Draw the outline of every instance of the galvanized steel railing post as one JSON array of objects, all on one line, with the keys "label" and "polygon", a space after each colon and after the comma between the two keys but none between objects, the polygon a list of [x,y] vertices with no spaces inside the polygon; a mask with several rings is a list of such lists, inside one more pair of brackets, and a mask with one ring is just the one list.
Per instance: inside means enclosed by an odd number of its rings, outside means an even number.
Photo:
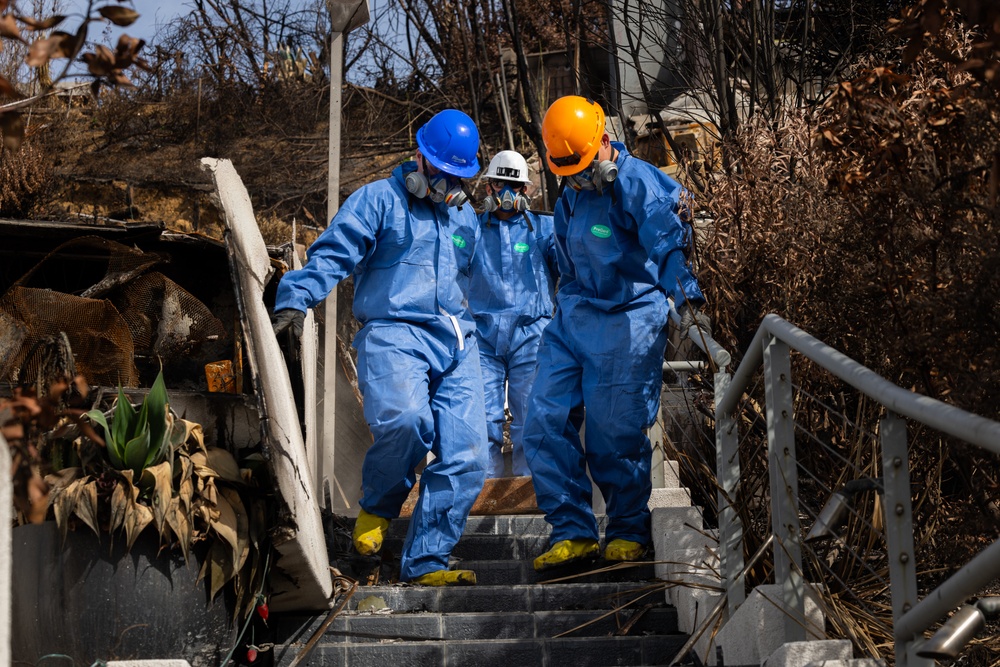
[{"label": "galvanized steel railing post", "polygon": [[[724,392],[716,391],[716,420],[718,432],[724,435],[732,430],[726,416],[737,415],[739,400],[757,369],[764,364],[773,528],[776,581],[782,583],[787,615],[785,641],[805,639],[804,590],[801,567],[801,547],[797,508],[797,479],[789,348],[794,350],[885,407],[889,412],[881,424],[885,510],[897,664],[906,667],[925,667],[932,662],[916,655],[923,633],[1000,577],[1000,539],[991,544],[922,599],[917,600],[911,501],[904,418],[911,418],[938,431],[1000,455],[1000,423],[897,386],[776,315],[767,314]],[[726,469],[719,458],[719,476]],[[722,441],[717,434],[717,444],[721,449]]]},{"label": "galvanized steel railing post", "polygon": [[[884,508],[894,626],[903,615],[918,603],[914,541],[913,537],[911,492],[908,465],[908,446],[905,420],[891,411],[880,420],[884,497]],[[897,667],[916,667],[920,665],[929,665],[934,662],[916,657],[914,651],[922,640],[922,636],[911,640],[896,638],[895,651]]]},{"label": "galvanized steel railing post", "polygon": [[770,481],[772,504],[772,531],[775,537],[774,546],[775,582],[782,586],[784,603],[786,607],[784,642],[806,641],[805,605],[801,561],[800,525],[798,518],[798,483],[794,431],[794,412],[789,345],[775,338],[769,336],[763,344],[764,380],[768,434]]},{"label": "galvanized steel railing post", "polygon": [[[722,411],[716,407],[716,426],[717,478],[719,486],[717,497],[719,529],[720,565],[728,602],[728,611],[730,618],[745,600],[743,537],[742,526],[738,515],[733,507],[740,477],[740,465],[738,447],[738,431],[733,412]],[[730,386],[732,376],[727,372],[719,372],[714,375],[715,405],[719,405]]]}]

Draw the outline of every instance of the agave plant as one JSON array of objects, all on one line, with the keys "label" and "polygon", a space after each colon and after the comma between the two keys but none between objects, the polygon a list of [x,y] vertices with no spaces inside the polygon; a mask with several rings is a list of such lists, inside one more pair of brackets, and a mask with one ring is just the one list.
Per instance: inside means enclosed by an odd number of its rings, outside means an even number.
[{"label": "agave plant", "polygon": [[119,470],[131,470],[137,480],[144,470],[164,460],[170,454],[173,432],[168,406],[168,398],[161,370],[157,376],[150,391],[137,412],[125,395],[121,385],[118,390],[118,398],[110,428],[105,414],[98,410],[92,410],[86,415],[104,428],[107,452],[112,465]]},{"label": "agave plant", "polygon": [[174,416],[170,409],[162,372],[138,409],[130,403],[120,387],[116,406],[106,413],[93,409],[86,415],[103,429],[103,438],[92,428],[82,428],[81,448],[88,439],[105,445],[106,457],[80,457],[81,465],[57,470],[45,478],[51,489],[49,505],[64,536],[74,517],[98,534],[124,532],[129,549],[147,527],[154,527],[162,545],[176,545],[187,560],[193,544],[204,541],[208,549],[200,575],[206,579],[212,599],[230,581],[235,589],[238,612],[249,613],[258,595],[264,575],[261,556],[266,549],[265,505],[250,468],[241,468],[232,454],[225,449],[206,446],[200,425]]}]

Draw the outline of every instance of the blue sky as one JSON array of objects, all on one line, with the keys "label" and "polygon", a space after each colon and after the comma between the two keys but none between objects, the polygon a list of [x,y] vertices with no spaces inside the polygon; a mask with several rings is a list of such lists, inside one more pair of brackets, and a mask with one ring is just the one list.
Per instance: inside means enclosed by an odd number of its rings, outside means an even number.
[{"label": "blue sky", "polygon": [[[179,16],[187,14],[193,10],[189,0],[94,0],[94,14],[99,7],[111,4],[118,4],[130,7],[140,14],[140,18],[130,26],[123,28],[115,26],[107,22],[94,22],[90,27],[88,38],[91,43],[103,43],[113,47],[122,33],[151,42],[155,35]],[[87,0],[61,0],[62,6],[61,12],[69,17],[61,29],[73,29],[79,25],[80,18],[87,6]],[[395,42],[394,46],[402,52],[406,50],[402,42],[402,36],[391,30],[383,31],[383,38]],[[372,17],[388,2],[395,2],[395,0],[368,0]],[[362,79],[360,67],[348,73],[348,78],[352,80]],[[366,84],[370,81],[360,81]]]},{"label": "blue sky", "polygon": [[[118,37],[122,32],[148,41],[155,35],[157,28],[165,25],[180,14],[186,13],[192,9],[183,2],[176,0],[140,0],[115,2],[106,0],[96,0],[94,4],[95,9],[108,4],[119,4],[130,7],[140,14],[140,18],[133,24],[126,28],[110,27],[113,36],[112,43],[116,42]],[[64,0],[66,12],[70,17],[66,23],[70,25],[78,25],[78,19],[86,8],[87,4],[86,0]],[[90,38],[95,41],[99,40],[102,26],[96,23],[91,25]]]}]

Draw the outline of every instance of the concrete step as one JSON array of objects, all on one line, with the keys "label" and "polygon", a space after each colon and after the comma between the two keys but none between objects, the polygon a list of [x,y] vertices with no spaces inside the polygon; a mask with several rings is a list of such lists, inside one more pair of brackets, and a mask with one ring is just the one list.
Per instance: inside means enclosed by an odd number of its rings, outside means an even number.
[{"label": "concrete step", "polygon": [[[630,622],[635,621],[628,629],[627,636],[677,634],[677,615],[675,609],[661,605],[653,608],[638,607],[609,612],[605,610],[570,610],[529,612],[422,613],[389,614],[366,612],[344,612],[337,616],[326,630],[321,640],[325,643],[358,643],[387,641],[452,640],[488,640],[552,638],[565,632],[574,637],[603,636],[613,635]],[[280,644],[304,645],[322,624],[324,616],[284,616],[274,620],[275,639]]]},{"label": "concrete step", "polygon": [[[521,665],[538,666],[647,665],[664,663],[675,655],[688,637],[679,632],[678,611],[666,603],[665,584],[657,580],[653,561],[611,570],[603,559],[540,573],[533,571],[532,560],[548,548],[550,527],[539,514],[471,516],[452,554],[451,567],[474,570],[480,583],[476,586],[439,588],[403,585],[361,585],[323,634],[302,665],[405,667],[409,665]],[[327,542],[332,560],[342,572],[363,582],[393,581],[398,575],[398,558],[410,522],[405,517],[392,521],[381,555],[371,559],[354,553],[350,538],[354,520],[327,516]],[[276,616],[272,624],[276,666],[288,665],[325,620],[326,614]],[[602,533],[607,518],[597,517]]]},{"label": "concrete step", "polygon": [[531,557],[521,560],[456,560],[452,562],[451,569],[469,569],[475,571],[479,585],[510,585],[544,583],[560,578],[573,583],[628,582],[644,581],[655,579],[656,575],[655,567],[651,562],[641,563],[630,567],[611,570],[607,570],[612,564],[600,559],[595,562],[566,567],[539,573],[534,570]]},{"label": "concrete step", "polygon": [[[534,558],[545,552],[550,546],[548,536],[536,535],[512,535],[466,534],[460,539],[451,552],[451,558],[458,560],[474,560],[481,561],[504,560],[532,562]],[[403,538],[389,537],[383,542],[382,553],[401,554],[404,542]]]},{"label": "concrete step", "polygon": [[643,604],[664,601],[663,585],[656,582],[608,582],[604,583],[564,583],[544,585],[487,585],[448,587],[443,588],[401,585],[360,587],[348,603],[348,610],[355,610],[360,602],[371,596],[380,599],[394,612],[463,613],[472,612],[527,612],[592,609],[613,609],[634,601]]},{"label": "concrete step", "polygon": [[[305,661],[299,664],[304,666],[373,667],[425,667],[433,665],[464,667],[475,665],[479,667],[533,667],[574,666],[601,667],[607,665],[651,665],[667,663],[685,642],[685,635],[651,635],[642,637],[603,637],[540,639],[450,640],[407,641],[382,643],[326,642],[317,644]],[[275,665],[288,665],[300,648],[294,645],[276,647]]]},{"label": "concrete step", "polygon": [[[451,554],[452,558],[463,560],[521,560],[532,559],[545,551],[548,547],[549,539],[547,535],[518,535],[472,534],[465,533],[454,547]],[[400,537],[388,537],[383,544],[383,553],[387,550],[395,554],[401,554],[404,540]]]}]

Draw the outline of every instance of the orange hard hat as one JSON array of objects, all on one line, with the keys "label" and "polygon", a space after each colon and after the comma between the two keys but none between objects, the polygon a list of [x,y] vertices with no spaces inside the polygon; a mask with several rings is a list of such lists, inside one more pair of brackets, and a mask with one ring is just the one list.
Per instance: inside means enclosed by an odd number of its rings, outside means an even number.
[{"label": "orange hard hat", "polygon": [[576,174],[590,165],[600,148],[602,138],[605,132],[605,113],[599,104],[587,98],[572,95],[559,98],[548,108],[542,123],[542,136],[547,152],[546,158],[549,169],[556,175],[565,176]]}]

